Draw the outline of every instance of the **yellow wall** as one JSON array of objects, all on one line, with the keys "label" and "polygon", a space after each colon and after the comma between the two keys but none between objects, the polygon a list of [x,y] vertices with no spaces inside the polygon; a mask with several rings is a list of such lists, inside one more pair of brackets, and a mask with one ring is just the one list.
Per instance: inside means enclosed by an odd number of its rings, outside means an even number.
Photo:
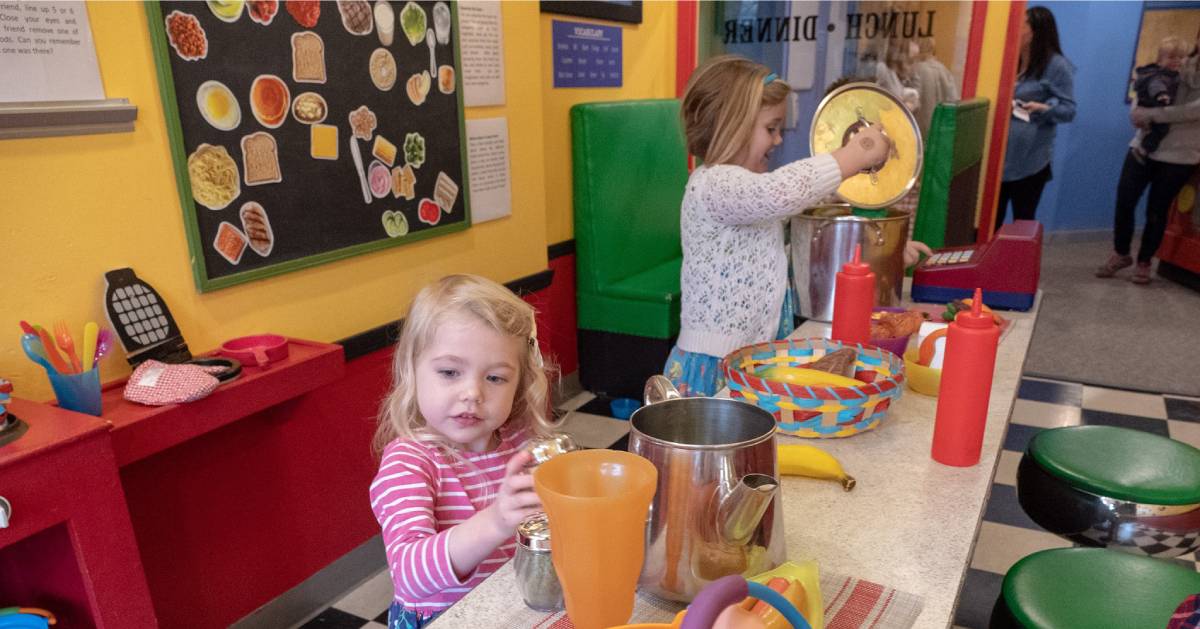
[{"label": "yellow wall", "polygon": [[[449,272],[475,272],[503,282],[545,270],[547,234],[543,129],[543,62],[539,40],[545,22],[533,1],[503,4],[507,106],[468,110],[467,118],[507,115],[511,145],[513,217],[477,225],[464,232],[373,253],[205,294],[197,293],[193,280],[143,6],[139,3],[88,2],[89,13],[107,95],[128,98],[140,108],[134,133],[0,141],[0,344],[0,375],[13,381],[20,398],[46,399],[52,395],[43,372],[24,357],[19,342],[19,319],[49,325],[64,318],[80,333],[85,320],[102,321],[103,272],[128,265],[163,294],[193,351],[210,350],[230,337],[267,331],[325,341],[337,340],[399,318],[415,291],[426,282]],[[649,83],[636,69],[643,64],[658,66],[647,47],[627,45],[625,73],[631,84]],[[119,347],[102,364],[102,379],[113,380],[129,372]],[[673,31],[627,29],[629,39],[640,42],[644,35],[673,39]],[[565,131],[565,105],[554,102],[555,117]],[[668,11],[647,2],[648,16]],[[562,190],[569,186],[569,171],[563,170]]]},{"label": "yellow wall", "polygon": [[[639,24],[611,23],[623,26],[623,85],[619,88],[553,88],[551,59],[547,56],[541,69],[545,120],[544,134],[546,225],[547,240],[551,244],[573,239],[572,180],[569,110],[574,104],[597,101],[674,97],[676,40],[676,2],[660,1],[643,2],[643,22]],[[581,19],[563,15],[543,14],[541,18],[541,36],[544,48],[548,50],[551,39],[552,20],[575,21]]]}]

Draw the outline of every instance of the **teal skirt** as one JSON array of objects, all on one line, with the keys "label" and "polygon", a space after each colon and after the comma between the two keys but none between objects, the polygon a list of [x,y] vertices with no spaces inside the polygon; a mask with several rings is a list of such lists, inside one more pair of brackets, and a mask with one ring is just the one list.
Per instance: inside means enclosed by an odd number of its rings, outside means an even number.
[{"label": "teal skirt", "polygon": [[[671,381],[683,397],[712,397],[725,386],[725,378],[719,371],[719,363],[722,358],[701,353],[683,351],[677,345],[671,350],[664,367],[663,374]],[[793,294],[790,288],[783,302],[776,339],[784,339],[794,331],[794,321]]]}]

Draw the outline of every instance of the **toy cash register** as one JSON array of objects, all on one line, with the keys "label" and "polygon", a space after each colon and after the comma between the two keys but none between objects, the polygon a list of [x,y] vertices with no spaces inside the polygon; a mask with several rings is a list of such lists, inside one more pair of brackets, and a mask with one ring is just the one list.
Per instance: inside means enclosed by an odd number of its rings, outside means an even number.
[{"label": "toy cash register", "polygon": [[921,262],[914,272],[911,291],[912,300],[920,302],[947,302],[972,296],[976,286],[983,288],[983,302],[991,307],[1022,311],[1030,309],[1033,305],[1039,282],[1043,227],[1037,221],[1019,220],[1002,226],[991,242],[970,247],[943,249]]}]

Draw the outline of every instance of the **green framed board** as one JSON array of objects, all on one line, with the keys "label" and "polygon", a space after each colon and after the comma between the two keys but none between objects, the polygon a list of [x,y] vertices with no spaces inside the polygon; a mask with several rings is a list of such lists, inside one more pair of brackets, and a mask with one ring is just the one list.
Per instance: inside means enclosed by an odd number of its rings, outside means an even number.
[{"label": "green framed board", "polygon": [[200,292],[218,289],[363,253],[467,229],[470,223],[457,9],[453,2],[210,0],[203,2],[145,2],[195,280]]}]

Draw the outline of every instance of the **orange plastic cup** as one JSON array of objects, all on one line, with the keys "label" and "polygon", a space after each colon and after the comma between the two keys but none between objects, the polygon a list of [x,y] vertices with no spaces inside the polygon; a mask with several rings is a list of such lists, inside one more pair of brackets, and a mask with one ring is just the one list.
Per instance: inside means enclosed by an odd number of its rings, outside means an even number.
[{"label": "orange plastic cup", "polygon": [[644,559],[647,513],[657,485],[657,470],[647,459],[627,452],[597,449],[571,452],[556,456],[540,466],[533,473],[535,490],[542,501],[550,523],[552,560],[563,590],[567,614],[577,629],[599,629],[625,624],[632,614],[636,587]]}]

